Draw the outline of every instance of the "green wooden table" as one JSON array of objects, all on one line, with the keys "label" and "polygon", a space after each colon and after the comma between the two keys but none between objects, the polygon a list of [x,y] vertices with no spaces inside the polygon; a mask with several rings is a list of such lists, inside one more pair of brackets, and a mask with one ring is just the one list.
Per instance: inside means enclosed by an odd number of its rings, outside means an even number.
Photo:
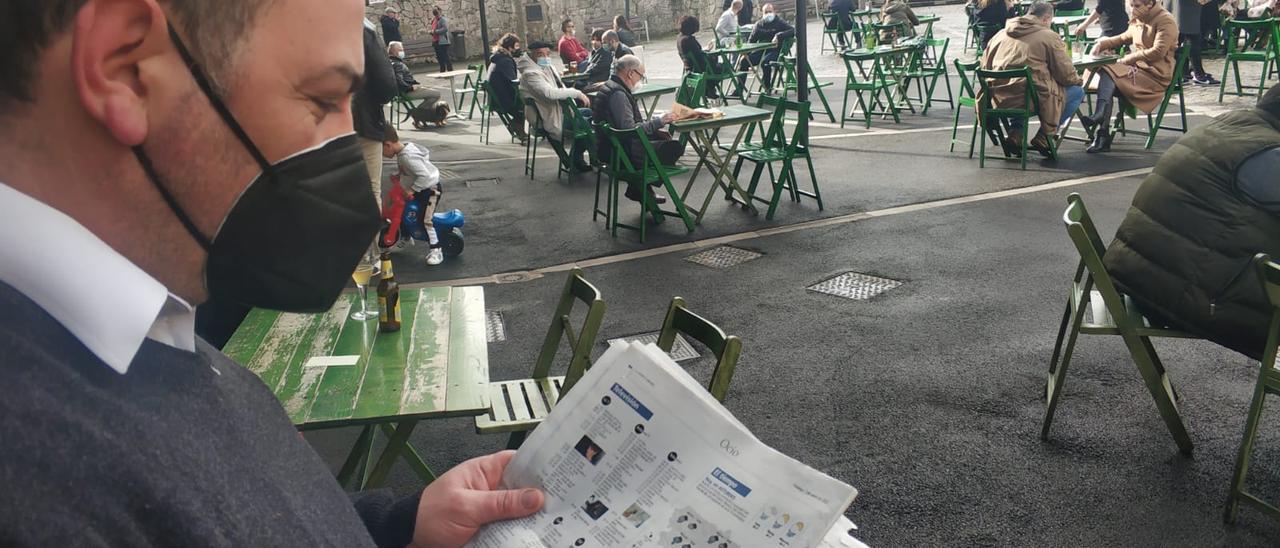
[{"label": "green wooden table", "polygon": [[588,73],[584,72],[576,72],[578,73],[565,74],[561,74],[560,77],[561,81],[567,84],[571,84],[584,79],[588,77]]},{"label": "green wooden table", "polygon": [[922,36],[929,38],[933,37],[932,31],[933,27],[933,24],[940,20],[940,16],[931,14],[924,14],[917,17],[919,24],[925,24],[926,28]]},{"label": "green wooden table", "polygon": [[[764,51],[780,45],[771,41],[767,42],[744,43],[726,47],[709,50],[706,54],[711,57],[721,57],[736,72],[741,64],[741,59],[753,52]],[[757,83],[763,81],[758,64],[749,64],[748,70]],[[751,85],[747,83],[739,85],[735,80],[734,84],[737,89],[737,94],[745,100],[749,95],[747,91]]]},{"label": "green wooden table", "polygon": [[677,91],[680,86],[673,84],[663,84],[659,85],[645,83],[637,90],[632,93],[633,97],[643,105],[647,99],[653,99],[646,107],[646,116],[652,116],[660,99],[664,95]]},{"label": "green wooden table", "polygon": [[[356,321],[348,316],[358,307],[357,294],[345,293],[330,311],[322,314],[294,314],[261,309],[252,310],[223,349],[226,354],[258,375],[278,398],[295,426],[301,431],[350,426],[364,427],[337,478],[345,485],[359,467],[359,488],[381,485],[395,460],[402,456],[419,476],[429,483],[435,476],[407,441],[414,427],[423,419],[480,415],[489,411],[488,385],[489,376],[483,288],[479,287],[436,287],[401,291],[401,331],[380,334],[376,320]],[[372,451],[375,429],[389,435],[389,442],[375,462]]]},{"label": "green wooden table", "polygon": [[[700,223],[717,189],[724,189],[726,199],[736,202],[744,208],[758,214],[748,193],[739,185],[730,168],[730,164],[736,154],[744,134],[749,125],[769,119],[773,113],[769,111],[745,105],[734,105],[721,108],[725,116],[714,119],[690,120],[672,123],[674,131],[688,133],[692,137],[689,142],[700,158],[680,198],[685,207],[695,212],[695,224]],[[687,205],[687,197],[703,165],[715,176],[700,209],[693,209]],[[737,133],[731,145],[720,153],[716,144],[720,130],[727,127],[737,127]],[[736,191],[738,196],[732,195]]]}]

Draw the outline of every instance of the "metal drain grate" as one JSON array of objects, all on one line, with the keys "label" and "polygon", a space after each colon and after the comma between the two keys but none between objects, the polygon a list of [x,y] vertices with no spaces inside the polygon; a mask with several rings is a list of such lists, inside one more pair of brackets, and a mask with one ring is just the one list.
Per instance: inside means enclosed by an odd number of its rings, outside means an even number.
[{"label": "metal drain grate", "polygon": [[713,268],[726,268],[735,266],[763,256],[757,252],[730,246],[720,246],[685,257],[687,261]]},{"label": "metal drain grate", "polygon": [[[671,358],[677,362],[697,358],[701,356],[683,336],[677,333],[670,354]],[[660,333],[658,332],[652,332],[616,338],[607,340],[610,344],[621,341],[648,343],[656,344]]]},{"label": "metal drain grate", "polygon": [[490,343],[506,341],[505,323],[501,312],[497,310],[485,310],[486,321],[487,341]]},{"label": "metal drain grate", "polygon": [[463,181],[467,188],[471,188],[485,186],[494,186],[499,184],[500,178],[482,178],[470,179]]},{"label": "metal drain grate", "polygon": [[438,168],[439,176],[440,180],[445,181],[453,181],[461,178],[457,172],[447,168]]},{"label": "metal drain grate", "polygon": [[855,300],[864,300],[869,299],[883,292],[900,286],[904,282],[853,272],[846,272],[808,287],[809,290]]}]

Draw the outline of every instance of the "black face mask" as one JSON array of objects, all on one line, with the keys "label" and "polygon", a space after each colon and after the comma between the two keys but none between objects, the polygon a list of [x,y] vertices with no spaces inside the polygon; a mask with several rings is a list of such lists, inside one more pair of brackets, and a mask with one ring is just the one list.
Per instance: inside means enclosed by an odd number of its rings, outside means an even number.
[{"label": "black face mask", "polygon": [[207,251],[206,284],[211,298],[291,312],[324,312],[331,307],[380,226],[380,215],[370,188],[361,150],[354,134],[342,136],[270,165],[221,100],[171,26],[168,33],[198,85],[225,123],[262,169],[262,173],[245,189],[211,239],[200,232],[158,176],[141,145],[133,149],[144,170],[188,233]]}]

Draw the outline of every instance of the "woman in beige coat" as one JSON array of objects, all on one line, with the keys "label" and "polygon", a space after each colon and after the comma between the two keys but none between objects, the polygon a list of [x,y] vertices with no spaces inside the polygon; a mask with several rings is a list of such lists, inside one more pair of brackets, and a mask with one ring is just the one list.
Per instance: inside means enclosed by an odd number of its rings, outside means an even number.
[{"label": "woman in beige coat", "polygon": [[1092,153],[1109,150],[1113,138],[1108,124],[1113,110],[1113,97],[1117,92],[1137,108],[1149,114],[1159,106],[1172,80],[1179,35],[1177,23],[1172,16],[1154,0],[1129,0],[1131,19],[1129,28],[1124,34],[1099,40],[1095,47],[1095,54],[1103,54],[1123,45],[1130,45],[1130,52],[1115,64],[1102,67],[1098,74],[1097,103],[1094,116],[1082,118],[1082,124],[1088,129],[1097,128],[1093,142],[1086,151]]}]

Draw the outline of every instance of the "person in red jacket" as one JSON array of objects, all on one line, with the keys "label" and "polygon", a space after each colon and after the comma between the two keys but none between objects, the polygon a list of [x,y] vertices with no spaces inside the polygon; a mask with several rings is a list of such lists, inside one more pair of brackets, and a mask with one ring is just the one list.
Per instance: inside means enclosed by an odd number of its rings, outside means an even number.
[{"label": "person in red jacket", "polygon": [[566,18],[561,24],[562,36],[556,45],[561,58],[567,67],[572,67],[579,72],[585,70],[588,64],[589,52],[575,37],[576,24],[571,20]]}]

